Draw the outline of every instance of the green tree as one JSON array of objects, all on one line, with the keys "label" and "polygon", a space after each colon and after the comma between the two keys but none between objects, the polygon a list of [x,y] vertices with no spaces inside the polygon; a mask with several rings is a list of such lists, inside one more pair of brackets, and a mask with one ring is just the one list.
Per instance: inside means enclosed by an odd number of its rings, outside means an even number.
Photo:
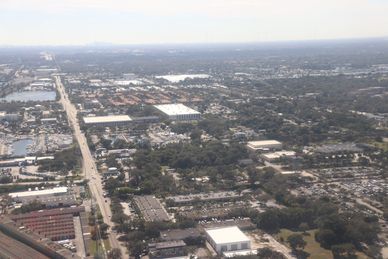
[{"label": "green tree", "polygon": [[287,241],[292,249],[293,250],[295,251],[296,250],[299,248],[301,248],[303,250],[306,244],[306,242],[304,240],[302,235],[300,234],[291,234],[287,239]]},{"label": "green tree", "polygon": [[356,250],[353,244],[347,243],[348,244],[335,245],[331,247],[331,249],[333,256],[334,259],[357,259]]},{"label": "green tree", "polygon": [[267,247],[263,248],[261,248],[257,250],[257,254],[258,258],[263,259],[285,259],[286,257],[282,254],[279,252],[273,250]]},{"label": "green tree", "polygon": [[309,225],[307,223],[303,222],[299,225],[299,230],[303,232],[305,235],[306,231],[310,230],[309,229]]},{"label": "green tree", "polygon": [[122,258],[122,254],[120,249],[118,248],[113,248],[112,251],[111,249],[107,255],[108,259],[120,259]]}]

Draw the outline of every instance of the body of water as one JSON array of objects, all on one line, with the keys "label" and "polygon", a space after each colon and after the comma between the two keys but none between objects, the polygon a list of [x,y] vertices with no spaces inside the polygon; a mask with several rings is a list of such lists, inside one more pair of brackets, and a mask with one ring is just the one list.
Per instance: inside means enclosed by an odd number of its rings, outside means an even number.
[{"label": "body of water", "polygon": [[28,138],[26,139],[21,139],[16,141],[12,143],[12,147],[13,153],[12,151],[12,156],[26,156],[28,153],[28,146],[32,144],[33,142],[33,140]]},{"label": "body of water", "polygon": [[8,95],[3,98],[0,98],[1,101],[11,102],[14,101],[26,102],[31,101],[37,101],[35,102],[44,101],[54,101],[56,98],[56,92],[54,91],[22,91],[20,92],[15,92]]}]

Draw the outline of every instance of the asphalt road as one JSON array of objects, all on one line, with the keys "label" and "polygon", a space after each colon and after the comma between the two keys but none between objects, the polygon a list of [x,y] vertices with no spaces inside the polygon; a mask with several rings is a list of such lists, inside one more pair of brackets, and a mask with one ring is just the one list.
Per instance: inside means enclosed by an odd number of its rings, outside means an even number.
[{"label": "asphalt road", "polygon": [[[61,80],[60,76],[55,76],[56,85],[59,93],[60,93],[60,100],[67,115],[69,123],[73,129],[73,133],[79,145],[81,152],[83,160],[83,171],[85,179],[89,180],[89,188],[91,193],[99,207],[105,223],[112,227],[114,224],[111,220],[112,213],[110,207],[110,200],[103,197],[103,188],[101,179],[99,174],[93,157],[90,151],[85,135],[81,131],[78,121],[77,116],[77,111],[74,105],[70,101],[65,90]],[[109,230],[108,237],[112,248],[119,248],[124,256],[126,252],[125,247],[121,246],[117,239],[117,235]]]}]

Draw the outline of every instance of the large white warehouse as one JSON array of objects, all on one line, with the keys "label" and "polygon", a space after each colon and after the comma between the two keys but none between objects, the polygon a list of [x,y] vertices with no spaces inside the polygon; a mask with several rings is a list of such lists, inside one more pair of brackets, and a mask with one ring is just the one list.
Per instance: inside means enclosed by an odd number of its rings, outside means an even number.
[{"label": "large white warehouse", "polygon": [[52,189],[33,190],[20,192],[10,193],[9,194],[13,201],[21,203],[25,205],[33,201],[37,201],[49,207],[64,206],[76,205],[76,200],[74,195],[70,193],[67,187],[56,187]]},{"label": "large white warehouse", "polygon": [[110,116],[98,116],[84,117],[83,119],[85,124],[89,126],[107,126],[105,127],[114,126],[118,126],[127,125],[133,120],[127,115],[112,115]]},{"label": "large white warehouse", "polygon": [[199,120],[201,116],[201,113],[182,104],[165,104],[161,105],[155,105],[153,106],[167,116],[170,120],[177,121],[182,121]]},{"label": "large white warehouse", "polygon": [[261,140],[259,141],[250,141],[247,143],[247,147],[252,150],[254,151],[261,150],[281,150],[282,148],[282,143],[276,140]]},{"label": "large white warehouse", "polygon": [[231,227],[220,228],[210,229],[206,229],[206,236],[208,241],[218,254],[222,254],[225,252],[244,250],[251,250],[251,242],[249,238],[236,226]]}]

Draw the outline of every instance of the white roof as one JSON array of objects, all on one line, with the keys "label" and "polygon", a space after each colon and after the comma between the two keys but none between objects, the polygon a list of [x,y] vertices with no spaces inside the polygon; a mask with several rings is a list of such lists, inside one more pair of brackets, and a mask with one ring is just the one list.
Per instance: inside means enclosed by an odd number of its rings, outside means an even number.
[{"label": "white roof", "polygon": [[281,174],[286,175],[296,174],[300,174],[302,172],[298,171],[282,171]]},{"label": "white roof", "polygon": [[206,229],[207,233],[216,244],[234,243],[243,242],[249,242],[250,240],[237,226],[233,226],[231,227],[220,228],[212,229]]},{"label": "white roof", "polygon": [[46,195],[62,193],[67,193],[68,189],[67,187],[56,187],[52,189],[37,190],[31,191],[18,192],[10,193],[9,192],[9,196],[13,198],[21,197],[25,197],[42,195]]},{"label": "white roof", "polygon": [[258,141],[250,141],[249,140],[248,145],[254,147],[259,147],[271,145],[281,145],[282,143],[276,140],[262,140]]},{"label": "white roof", "polygon": [[102,116],[84,117],[83,119],[86,124],[95,123],[100,123],[119,122],[128,122],[133,120],[127,115],[113,115],[111,116]]},{"label": "white roof", "polygon": [[199,114],[201,113],[197,111],[186,106],[182,104],[164,104],[162,105],[154,105],[155,108],[168,115],[180,115],[195,114]]},{"label": "white roof", "polygon": [[211,75],[203,74],[188,74],[184,75],[170,75],[156,76],[156,78],[162,78],[173,83],[177,83],[185,80],[186,79],[194,79],[198,78],[203,79],[211,77],[209,76]]},{"label": "white roof", "polygon": [[291,156],[295,156],[297,154],[293,151],[280,151],[276,152],[263,154],[263,156],[269,159],[276,159],[284,156],[287,157]]}]

